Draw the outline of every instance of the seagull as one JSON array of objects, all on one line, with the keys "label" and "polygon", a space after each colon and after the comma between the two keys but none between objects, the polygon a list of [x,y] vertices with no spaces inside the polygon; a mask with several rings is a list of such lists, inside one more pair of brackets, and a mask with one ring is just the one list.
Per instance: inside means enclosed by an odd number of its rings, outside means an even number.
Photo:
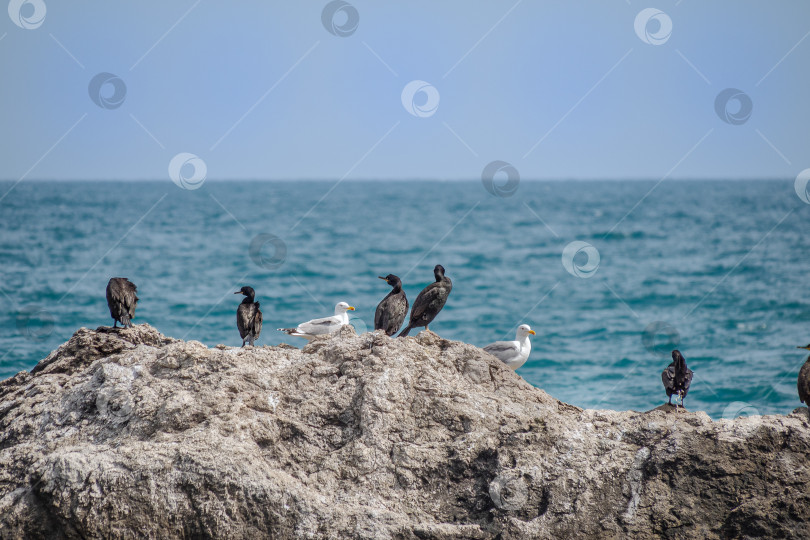
[{"label": "seagull", "polygon": [[673,350],[672,353],[673,362],[662,372],[662,380],[671,405],[671,399],[672,395],[676,395],[676,409],[677,407],[677,399],[680,398],[682,408],[683,406],[683,401],[688,392],[692,380],[693,374],[692,370],[687,367],[685,359],[678,350]]},{"label": "seagull", "polygon": [[[809,356],[800,370],[797,383],[799,397],[801,402],[810,405],[810,356]],[[799,347],[797,348],[810,350],[810,345]]]},{"label": "seagull", "polygon": [[254,289],[248,286],[244,286],[233,294],[243,294],[245,297],[237,309],[237,326],[240,336],[243,340],[242,345],[244,348],[246,341],[248,345],[253,346],[255,341],[259,336],[261,332],[263,316],[259,308],[260,304],[254,301],[255,295]]},{"label": "seagull", "polygon": [[528,324],[522,324],[517,328],[515,341],[498,341],[488,345],[482,349],[491,354],[500,360],[513,370],[520,368],[527,360],[531,351],[531,344],[529,339],[529,335],[536,335],[536,332],[530,328]]},{"label": "seagull", "polygon": [[114,319],[114,323],[113,328],[117,328],[116,324],[120,322],[124,328],[128,328],[132,327],[131,319],[134,318],[135,310],[137,303],[139,299],[136,295],[137,287],[126,278],[118,277],[114,277],[109,280],[106,290],[106,297],[111,317]]},{"label": "seagull", "polygon": [[400,278],[392,274],[390,274],[385,277],[379,277],[387,282],[393,289],[377,306],[374,320],[375,330],[383,329],[388,336],[395,334],[400,328],[408,311],[409,303],[403,290]]},{"label": "seagull", "polygon": [[356,309],[345,302],[339,302],[335,307],[334,316],[316,319],[311,320],[300,324],[295,328],[279,328],[278,330],[286,333],[292,336],[302,337],[308,340],[311,340],[318,336],[331,334],[337,331],[343,326],[349,324],[349,319],[347,311],[353,311]]},{"label": "seagull", "polygon": [[452,281],[446,276],[444,267],[437,264],[434,268],[434,275],[435,281],[423,289],[416,298],[411,311],[409,324],[397,337],[406,337],[412,328],[423,326],[428,330],[428,324],[434,319],[444,306],[452,289]]}]

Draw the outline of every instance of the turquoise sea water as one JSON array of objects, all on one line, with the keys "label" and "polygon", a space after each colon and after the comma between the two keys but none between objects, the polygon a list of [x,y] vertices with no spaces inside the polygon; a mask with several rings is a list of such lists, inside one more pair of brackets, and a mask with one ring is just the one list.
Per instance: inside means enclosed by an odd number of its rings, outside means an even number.
[{"label": "turquoise sea water", "polygon": [[[810,208],[797,197],[791,181],[735,182],[522,182],[512,197],[491,196],[480,182],[206,182],[199,190],[185,191],[170,182],[23,182],[12,189],[0,203],[0,379],[32,367],[79,328],[111,324],[103,291],[110,276],[126,276],[138,285],[140,300],[134,323],[148,322],[172,337],[198,340],[208,345],[240,345],[234,312],[241,298],[232,294],[243,284],[254,286],[264,313],[264,329],[258,344],[305,344],[274,329],[330,313],[341,299],[357,307],[353,323],[360,330],[372,325],[375,306],[390,288],[377,275],[399,274],[411,301],[432,278],[433,265],[442,264],[455,285],[447,305],[430,327],[441,336],[480,345],[513,336],[516,325],[528,322],[537,332],[529,362],[518,371],[526,380],[562,400],[583,407],[648,410],[667,400],[660,379],[674,341],[696,374],[686,404],[691,410],[704,410],[714,417],[791,412],[797,406],[796,375],[806,355],[795,347],[810,342],[810,295],[807,288],[810,259]],[[565,247],[576,241],[593,245],[568,258],[570,272],[562,265]],[[0,196],[13,184],[0,183]]]}]

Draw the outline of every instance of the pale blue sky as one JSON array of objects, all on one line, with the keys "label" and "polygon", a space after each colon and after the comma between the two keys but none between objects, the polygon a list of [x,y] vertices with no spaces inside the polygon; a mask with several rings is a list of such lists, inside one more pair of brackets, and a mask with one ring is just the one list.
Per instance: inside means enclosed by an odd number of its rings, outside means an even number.
[{"label": "pale blue sky", "polygon": [[[196,153],[206,164],[209,179],[390,179],[475,179],[493,159],[512,163],[523,179],[620,178],[791,178],[810,165],[810,69],[810,2],[799,0],[772,3],[748,1],[519,1],[350,1],[360,18],[355,32],[345,38],[330,34],[321,22],[326,1],[232,3],[189,0],[122,2],[42,0],[48,9],[39,28],[21,29],[5,13],[0,18],[0,123],[3,133],[0,167],[1,179],[167,179],[170,159],[180,152]],[[431,115],[417,118],[402,107],[401,90],[414,79],[428,82],[439,92],[439,105]],[[751,98],[751,117],[740,125],[726,123],[715,113],[715,97],[726,88],[737,88]],[[633,28],[638,12],[654,6],[673,22],[671,35],[660,45],[645,43]],[[127,87],[121,106],[106,110],[91,101],[87,85],[101,72],[115,74]],[[22,16],[35,26],[36,5],[22,5]],[[645,28],[654,35],[660,30],[654,19]]]}]

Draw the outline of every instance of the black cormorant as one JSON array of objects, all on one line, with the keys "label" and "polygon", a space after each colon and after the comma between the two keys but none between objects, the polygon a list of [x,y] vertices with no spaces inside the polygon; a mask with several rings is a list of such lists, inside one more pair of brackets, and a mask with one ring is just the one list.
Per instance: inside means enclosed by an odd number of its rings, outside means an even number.
[{"label": "black cormorant", "polygon": [[422,290],[417,297],[411,310],[409,325],[400,333],[398,337],[406,337],[412,328],[423,326],[428,330],[428,325],[443,308],[452,289],[452,282],[449,278],[445,276],[445,269],[440,265],[435,265],[434,272],[435,281]]},{"label": "black cormorant", "polygon": [[678,350],[673,350],[672,355],[673,361],[662,373],[662,380],[669,398],[669,403],[671,406],[671,397],[675,395],[680,397],[682,408],[683,406],[683,401],[688,392],[693,375],[692,370],[687,367],[685,359]]},{"label": "black cormorant", "polygon": [[134,318],[136,306],[139,299],[136,295],[137,287],[126,278],[118,277],[114,277],[109,280],[106,290],[106,297],[111,316],[114,320],[113,328],[117,328],[116,324],[119,322],[126,328],[132,327],[131,319]]},{"label": "black cormorant", "polygon": [[254,289],[248,286],[245,286],[233,294],[243,294],[245,297],[237,309],[237,325],[240,336],[243,340],[242,346],[244,347],[246,342],[253,347],[255,340],[259,338],[262,326],[262,314],[259,308],[260,304],[254,301],[255,295]]},{"label": "black cormorant", "polygon": [[409,304],[402,287],[401,279],[394,274],[390,274],[385,277],[379,277],[387,282],[393,288],[390,292],[378,305],[376,309],[374,323],[374,330],[383,329],[388,336],[395,334],[400,328],[408,312]]},{"label": "black cormorant", "polygon": [[[810,356],[809,356],[800,370],[797,383],[799,397],[801,402],[810,405]],[[810,350],[810,345],[799,347],[797,348]]]}]

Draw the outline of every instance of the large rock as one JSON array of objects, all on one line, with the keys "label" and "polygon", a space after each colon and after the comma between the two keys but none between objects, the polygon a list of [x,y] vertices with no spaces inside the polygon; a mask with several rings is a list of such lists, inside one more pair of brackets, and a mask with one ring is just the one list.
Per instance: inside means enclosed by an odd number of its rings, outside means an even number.
[{"label": "large rock", "polygon": [[582,410],[549,397],[477,347],[444,340],[430,332],[400,340],[373,333],[356,336],[349,326],[332,338],[315,341],[300,350],[291,347],[217,348],[167,338],[146,324],[125,330],[83,329],[31,371],[0,383],[0,538],[222,537],[393,538],[810,538],[810,420],[806,407],[787,415],[712,421],[707,415],[660,408],[646,413]]}]

